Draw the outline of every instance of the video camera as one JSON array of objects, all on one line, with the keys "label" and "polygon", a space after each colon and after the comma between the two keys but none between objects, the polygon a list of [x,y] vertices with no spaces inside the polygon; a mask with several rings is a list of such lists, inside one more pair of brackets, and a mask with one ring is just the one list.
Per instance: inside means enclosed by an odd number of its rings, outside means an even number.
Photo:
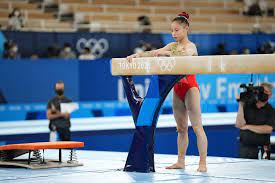
[{"label": "video camera", "polygon": [[264,93],[264,88],[261,86],[254,86],[253,83],[248,83],[250,84],[241,84],[240,87],[244,91],[240,93],[240,99],[237,99],[238,102],[242,102],[250,104],[256,103],[258,101],[266,102],[268,99],[268,95]]}]

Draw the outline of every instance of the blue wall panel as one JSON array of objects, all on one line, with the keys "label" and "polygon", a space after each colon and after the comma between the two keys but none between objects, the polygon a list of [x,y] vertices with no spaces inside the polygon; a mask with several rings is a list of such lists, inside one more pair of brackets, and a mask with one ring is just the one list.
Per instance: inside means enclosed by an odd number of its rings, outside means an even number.
[{"label": "blue wall panel", "polygon": [[115,100],[117,95],[117,91],[115,88],[117,85],[117,81],[118,77],[114,77],[111,75],[109,63],[109,59],[98,59],[100,60],[89,62],[84,62],[86,61],[79,62],[79,90],[80,96],[79,100],[81,101],[110,100]]},{"label": "blue wall panel", "polygon": [[0,60],[0,87],[6,98],[9,103],[26,103],[43,102],[47,102],[51,97],[55,95],[54,90],[54,83],[59,80],[63,80],[66,84],[65,89],[68,96],[75,100],[78,100],[78,87],[79,89],[78,80],[78,61],[59,61],[53,60],[49,61],[43,60],[35,61],[25,60],[21,60],[17,62],[6,60]]}]

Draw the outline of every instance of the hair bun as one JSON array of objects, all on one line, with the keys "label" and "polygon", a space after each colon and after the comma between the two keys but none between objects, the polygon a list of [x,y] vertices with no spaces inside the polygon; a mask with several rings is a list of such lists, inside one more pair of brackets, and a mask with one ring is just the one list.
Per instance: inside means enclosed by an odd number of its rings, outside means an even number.
[{"label": "hair bun", "polygon": [[178,14],[178,16],[182,17],[186,17],[184,18],[189,19],[189,14],[185,12],[182,12]]}]

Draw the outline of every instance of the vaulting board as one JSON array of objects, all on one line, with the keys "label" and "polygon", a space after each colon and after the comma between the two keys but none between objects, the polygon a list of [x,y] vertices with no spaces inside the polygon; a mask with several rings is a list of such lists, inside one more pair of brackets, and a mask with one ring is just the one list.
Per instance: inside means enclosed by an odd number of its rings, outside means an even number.
[{"label": "vaulting board", "polygon": [[[76,155],[75,148],[79,148],[84,147],[84,142],[64,141],[58,142],[40,142],[34,143],[16,144],[12,144],[8,145],[0,146],[0,166],[8,166],[23,167],[33,169],[41,169],[50,168],[67,167],[82,166],[83,164],[78,162]],[[44,158],[45,150],[48,149],[59,149],[58,158],[57,160],[47,159]],[[62,160],[62,149],[70,149],[70,155],[68,161],[64,162]],[[28,153],[28,159],[19,159],[20,156],[25,154]],[[43,153],[40,153],[42,149]]]}]

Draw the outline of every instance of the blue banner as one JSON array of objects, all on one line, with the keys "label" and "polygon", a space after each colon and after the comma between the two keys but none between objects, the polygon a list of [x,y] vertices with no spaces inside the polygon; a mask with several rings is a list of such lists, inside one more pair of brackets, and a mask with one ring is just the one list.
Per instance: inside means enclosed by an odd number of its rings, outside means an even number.
[{"label": "blue banner", "polygon": [[[110,59],[101,59],[90,62],[75,60],[68,61],[60,60],[39,60],[35,61],[27,60],[22,60],[19,62],[4,60],[0,60],[0,88],[9,103],[26,103],[47,102],[54,94],[53,86],[56,81],[61,80],[65,81],[65,94],[75,101],[106,101],[110,100],[115,101],[126,101],[121,80],[118,76],[112,76],[110,72]],[[251,74],[205,74],[203,75],[197,75],[197,80],[200,86],[202,104],[213,104],[217,105],[224,104],[231,104],[235,103],[235,99],[240,91],[239,87],[241,83],[249,83],[251,79]],[[136,88],[140,95],[144,96],[150,84],[150,76],[139,76],[135,78]],[[275,74],[253,74],[253,83],[266,82],[271,82],[275,86]],[[171,101],[171,95],[169,95],[166,101]],[[271,101],[273,104],[275,95],[274,95]]]}]

